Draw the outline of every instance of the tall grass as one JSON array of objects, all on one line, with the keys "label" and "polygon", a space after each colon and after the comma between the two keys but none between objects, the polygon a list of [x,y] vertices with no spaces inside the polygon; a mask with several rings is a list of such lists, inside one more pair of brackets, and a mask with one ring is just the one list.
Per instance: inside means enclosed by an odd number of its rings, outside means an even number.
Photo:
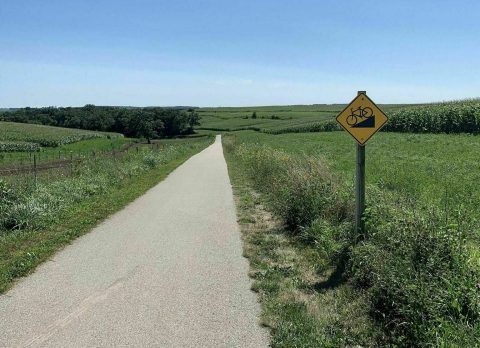
[{"label": "tall grass", "polygon": [[192,147],[199,150],[205,146],[207,140],[164,146],[157,150],[143,150],[137,153],[131,152],[122,157],[98,157],[94,159],[85,160],[75,167],[73,175],[60,175],[57,180],[40,180],[36,184],[32,179],[20,185],[16,185],[0,178],[0,233],[10,233],[16,230],[32,230],[45,228],[50,224],[56,222],[61,213],[73,205],[91,196],[103,194],[126,178],[130,178],[192,152]]},{"label": "tall grass", "polygon": [[231,138],[225,138],[225,147],[241,165],[255,189],[266,196],[272,211],[282,218],[290,232],[318,249],[342,277],[344,281],[365,293],[369,299],[370,315],[385,334],[378,345],[417,346],[440,346],[453,345],[474,346],[480,341],[480,269],[472,260],[471,241],[475,232],[461,210],[452,211],[433,209],[407,197],[401,197],[373,186],[368,188],[372,203],[368,208],[365,219],[367,228],[365,235],[356,235],[353,226],[353,188],[342,182],[337,182],[326,166],[314,157],[294,157],[281,151],[257,144],[242,144]]}]

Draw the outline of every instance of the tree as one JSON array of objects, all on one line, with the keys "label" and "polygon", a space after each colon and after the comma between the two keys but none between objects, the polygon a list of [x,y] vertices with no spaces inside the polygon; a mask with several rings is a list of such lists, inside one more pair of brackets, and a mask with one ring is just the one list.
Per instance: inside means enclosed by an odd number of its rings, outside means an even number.
[{"label": "tree", "polygon": [[252,113],[252,117],[250,118],[255,119],[257,118],[257,115],[255,111]]},{"label": "tree", "polygon": [[133,117],[135,117],[135,126],[136,136],[144,137],[150,145],[151,139],[158,138],[162,134],[163,134],[165,129],[163,121],[159,118],[157,114],[153,112],[148,112],[142,113],[141,111],[135,113]]}]

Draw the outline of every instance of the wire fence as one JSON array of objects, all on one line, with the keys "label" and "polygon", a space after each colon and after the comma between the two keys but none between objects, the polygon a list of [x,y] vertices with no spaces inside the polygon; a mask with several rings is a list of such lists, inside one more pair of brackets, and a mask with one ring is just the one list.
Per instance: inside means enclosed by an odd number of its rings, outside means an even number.
[{"label": "wire fence", "polygon": [[133,151],[139,152],[145,149],[158,149],[163,146],[158,143],[146,144],[132,143],[120,149],[83,151],[70,152],[64,151],[57,151],[39,152],[20,154],[16,153],[14,154],[4,153],[0,155],[0,177],[8,177],[20,175],[30,175],[36,180],[37,176],[44,172],[61,170],[64,175],[73,173],[75,165],[83,161],[104,157],[122,158],[126,154]]}]

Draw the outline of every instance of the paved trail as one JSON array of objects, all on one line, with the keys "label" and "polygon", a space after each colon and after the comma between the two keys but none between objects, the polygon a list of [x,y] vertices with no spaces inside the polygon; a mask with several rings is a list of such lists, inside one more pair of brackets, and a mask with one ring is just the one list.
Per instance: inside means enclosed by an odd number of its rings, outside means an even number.
[{"label": "paved trail", "polygon": [[0,347],[223,347],[267,347],[269,334],[258,325],[259,308],[255,294],[250,291],[247,262],[242,256],[240,234],[236,220],[232,192],[219,136],[214,144],[189,160],[153,189],[60,252],[50,261],[44,264],[32,275],[19,281],[13,289],[0,297]]}]

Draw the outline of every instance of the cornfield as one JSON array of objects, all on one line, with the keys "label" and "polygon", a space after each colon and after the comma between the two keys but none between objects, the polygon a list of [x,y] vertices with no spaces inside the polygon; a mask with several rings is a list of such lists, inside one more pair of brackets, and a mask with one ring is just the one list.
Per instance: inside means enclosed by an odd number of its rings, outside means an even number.
[{"label": "cornfield", "polygon": [[121,137],[121,134],[88,131],[76,129],[71,129],[30,124],[26,124],[9,122],[1,122],[0,131],[0,152],[23,151],[38,151],[38,146],[47,147],[55,147],[84,140],[109,137],[110,138]]},{"label": "cornfield", "polygon": [[425,105],[416,107],[403,108],[388,115],[390,119],[384,128],[385,131],[419,133],[469,133],[476,134],[480,132],[480,99],[467,100]]}]

